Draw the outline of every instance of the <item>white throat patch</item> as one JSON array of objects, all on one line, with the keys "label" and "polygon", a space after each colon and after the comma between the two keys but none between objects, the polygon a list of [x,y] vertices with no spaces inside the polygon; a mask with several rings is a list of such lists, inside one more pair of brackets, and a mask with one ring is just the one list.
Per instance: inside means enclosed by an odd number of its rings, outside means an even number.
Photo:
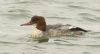
[{"label": "white throat patch", "polygon": [[43,32],[39,30],[38,30],[36,27],[32,33],[32,37],[35,38],[39,38],[43,36]]}]

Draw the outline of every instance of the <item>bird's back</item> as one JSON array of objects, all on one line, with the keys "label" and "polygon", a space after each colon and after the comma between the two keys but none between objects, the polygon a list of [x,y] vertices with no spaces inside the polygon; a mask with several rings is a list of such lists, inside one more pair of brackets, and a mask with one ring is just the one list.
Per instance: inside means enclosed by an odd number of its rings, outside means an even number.
[{"label": "bird's back", "polygon": [[[47,25],[47,31],[49,36],[63,36],[76,35],[81,35],[85,32],[83,30],[79,30],[82,28],[80,28],[77,30],[77,27],[75,27],[69,24],[64,25],[62,24],[57,24],[53,25]],[[76,29],[75,31],[71,29],[74,29],[72,28]]]}]

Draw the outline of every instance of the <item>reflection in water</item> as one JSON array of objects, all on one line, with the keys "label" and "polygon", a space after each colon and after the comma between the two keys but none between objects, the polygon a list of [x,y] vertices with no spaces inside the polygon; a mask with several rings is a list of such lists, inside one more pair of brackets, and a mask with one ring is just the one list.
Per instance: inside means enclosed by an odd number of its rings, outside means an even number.
[{"label": "reflection in water", "polygon": [[[77,0],[78,1],[70,0],[51,0],[53,1],[49,0],[0,0],[0,34],[0,54],[99,54],[100,46],[100,29],[98,29],[100,26],[100,16],[99,11],[100,13],[100,7],[96,7],[99,6],[100,1],[96,0]],[[83,35],[83,36],[74,37],[70,36],[66,37],[61,37],[49,38],[48,42],[37,43],[39,42],[37,41],[33,41],[33,39],[31,37],[31,33],[34,28],[32,26],[26,27],[20,27],[19,25],[23,23],[23,22],[27,22],[33,15],[41,15],[45,17],[48,24],[54,24],[58,23],[67,24],[72,24],[72,25],[81,27],[88,30],[90,30],[92,31],[88,33]],[[42,41],[44,41],[43,39]]]}]

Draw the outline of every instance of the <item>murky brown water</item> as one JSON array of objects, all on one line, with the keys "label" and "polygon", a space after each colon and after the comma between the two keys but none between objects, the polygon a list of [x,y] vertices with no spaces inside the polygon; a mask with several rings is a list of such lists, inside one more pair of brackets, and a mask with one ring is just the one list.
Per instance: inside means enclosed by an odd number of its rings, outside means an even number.
[{"label": "murky brown water", "polygon": [[[100,9],[99,4],[100,6],[100,1],[98,0],[0,0],[0,54],[99,54],[100,52],[100,18]],[[49,42],[43,43],[37,43],[36,41],[32,41],[31,34],[32,30],[32,26],[27,27],[23,27],[19,26],[21,24],[28,21],[33,15],[41,15],[45,17],[46,17],[47,24],[54,24],[58,23],[67,24],[72,24],[72,25],[81,27],[88,30],[89,30],[93,31],[89,33],[79,37],[69,37],[55,38],[51,38]]]}]

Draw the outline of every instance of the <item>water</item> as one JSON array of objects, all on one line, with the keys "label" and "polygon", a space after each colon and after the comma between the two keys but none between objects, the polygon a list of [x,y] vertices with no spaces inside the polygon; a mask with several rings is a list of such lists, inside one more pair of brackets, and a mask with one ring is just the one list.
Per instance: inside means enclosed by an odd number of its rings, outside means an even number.
[{"label": "water", "polygon": [[[100,24],[100,9],[99,4],[100,6],[100,1],[98,0],[0,0],[0,54],[99,54],[100,46]],[[70,24],[76,26],[78,26],[88,30],[91,30],[92,32],[86,34],[79,37],[67,37],[55,38],[51,38],[49,42],[43,43],[37,43],[36,41],[32,41],[31,35],[32,29],[33,27],[31,26],[27,27],[23,27],[19,26],[19,25],[28,21],[33,15],[40,15],[45,17],[46,18],[47,24],[57,24],[55,23]]]}]

